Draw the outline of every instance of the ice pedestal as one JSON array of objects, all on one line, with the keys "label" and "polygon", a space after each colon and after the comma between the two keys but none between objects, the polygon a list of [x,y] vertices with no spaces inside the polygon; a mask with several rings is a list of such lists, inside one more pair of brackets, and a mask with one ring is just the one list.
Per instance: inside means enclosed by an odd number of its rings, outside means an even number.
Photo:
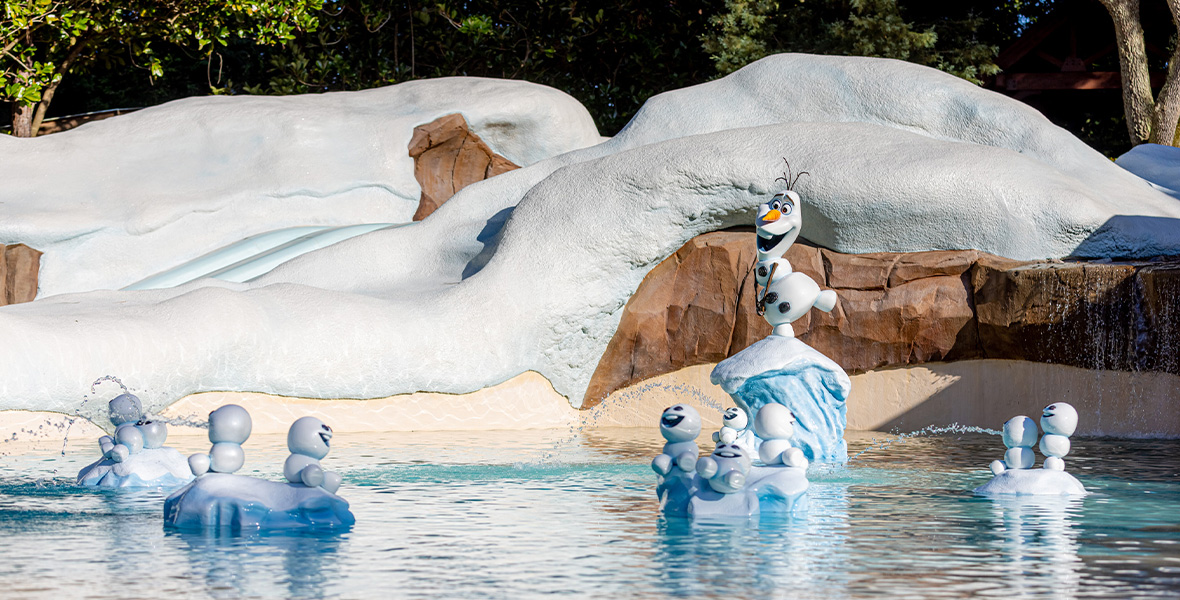
[{"label": "ice pedestal", "polygon": [[771,335],[718,364],[711,374],[710,381],[720,386],[732,397],[737,405],[753,415],[764,405],[774,402],[787,406],[796,417],[793,444],[801,449],[811,462],[847,462],[847,443],[842,439],[847,420],[846,400],[851,390],[851,382],[842,368],[832,360],[795,338],[782,335]]},{"label": "ice pedestal", "polygon": [[974,493],[982,495],[1082,495],[1087,493],[1083,485],[1074,477],[1067,472],[1050,469],[1038,468],[1040,469],[1009,469],[992,478],[989,482],[975,489]]},{"label": "ice pedestal", "polygon": [[805,468],[781,466],[752,466],[744,488],[734,493],[722,494],[710,488],[707,481],[698,475],[676,471],[675,481],[672,477],[665,478],[658,488],[669,493],[661,492],[661,508],[667,516],[690,516],[694,518],[750,518],[761,515],[773,514],[790,515],[806,509],[806,492],[809,486]]},{"label": "ice pedestal", "polygon": [[193,477],[186,458],[174,448],[163,447],[143,450],[129,456],[121,462],[115,462],[105,457],[81,469],[77,478],[77,484],[85,486],[108,488],[139,487],[154,487],[169,488],[178,487],[192,480]]},{"label": "ice pedestal", "polygon": [[164,510],[165,525],[182,530],[222,530],[237,531],[290,529],[326,529],[351,527],[355,522],[347,501],[321,487],[310,487],[300,484],[274,482],[241,475],[218,473],[207,473],[166,498]]}]

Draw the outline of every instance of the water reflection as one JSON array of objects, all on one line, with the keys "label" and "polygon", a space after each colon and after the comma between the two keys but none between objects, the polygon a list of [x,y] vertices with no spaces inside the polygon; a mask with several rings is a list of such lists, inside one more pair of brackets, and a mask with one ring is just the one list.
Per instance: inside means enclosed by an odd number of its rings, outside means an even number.
[{"label": "water reflection", "polygon": [[1020,573],[1021,577],[1003,577],[1004,595],[1015,598],[1075,598],[1080,590],[1081,572],[1084,565],[1078,554],[1078,532],[1073,522],[1083,505],[1083,498],[1063,496],[1013,496],[991,498],[991,525],[997,536],[995,547],[1001,560],[998,566],[1002,573]]},{"label": "water reflection", "polygon": [[331,597],[331,582],[342,577],[338,565],[340,550],[347,547],[345,534],[326,532],[302,533],[256,533],[244,535],[225,535],[169,531],[165,537],[183,542],[193,578],[203,580],[209,597],[230,599],[261,596],[283,597],[295,599],[321,599]]},{"label": "water reflection", "polygon": [[846,596],[850,580],[847,567],[853,559],[846,544],[850,525],[847,484],[821,483],[810,488],[808,511],[791,517],[766,515],[758,519],[714,520],[706,521],[661,517],[657,529],[657,544],[654,557],[663,579],[662,592],[675,596],[734,597],[735,589],[765,595],[772,590],[778,599],[836,598]]}]

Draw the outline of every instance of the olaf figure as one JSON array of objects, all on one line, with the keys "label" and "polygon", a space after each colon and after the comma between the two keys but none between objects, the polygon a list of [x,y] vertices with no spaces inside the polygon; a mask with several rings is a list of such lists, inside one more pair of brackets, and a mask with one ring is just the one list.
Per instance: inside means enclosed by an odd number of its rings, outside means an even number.
[{"label": "olaf figure", "polygon": [[247,411],[238,405],[228,404],[210,412],[208,436],[213,444],[208,454],[193,454],[188,459],[190,470],[198,477],[208,472],[223,473],[234,473],[244,465],[245,458],[242,444],[249,438],[252,428],[252,420]]},{"label": "olaf figure", "polygon": [[318,462],[328,454],[332,429],[316,417],[306,416],[295,421],[289,429],[287,440],[288,447],[291,453],[284,463],[284,475],[290,483],[301,483],[309,487],[323,487],[326,491],[334,493],[339,489],[342,479],[338,473],[324,470]]},{"label": "olaf figure", "polygon": [[757,237],[757,251],[759,264],[781,259],[797,238],[801,227],[801,213],[800,209],[801,199],[798,193],[792,189],[799,178],[808,172],[801,172],[792,178],[789,163],[786,163],[788,170],[781,179],[786,183],[787,190],[777,194],[769,201],[760,205],[755,222]]},{"label": "olaf figure", "polygon": [[773,326],[772,335],[795,337],[791,323],[801,318],[814,307],[829,313],[835,306],[838,299],[836,293],[831,290],[821,290],[814,280],[804,274],[795,272],[783,277],[779,277],[771,281],[759,302],[759,308],[764,311],[763,318]]},{"label": "olaf figure", "polygon": [[1069,403],[1059,402],[1048,406],[1043,410],[1040,422],[1044,434],[1040,441],[1040,450],[1046,457],[1043,463],[1043,468],[1060,471],[1064,471],[1065,465],[1063,458],[1069,453],[1071,445],[1069,438],[1076,430],[1078,419],[1077,411]]}]

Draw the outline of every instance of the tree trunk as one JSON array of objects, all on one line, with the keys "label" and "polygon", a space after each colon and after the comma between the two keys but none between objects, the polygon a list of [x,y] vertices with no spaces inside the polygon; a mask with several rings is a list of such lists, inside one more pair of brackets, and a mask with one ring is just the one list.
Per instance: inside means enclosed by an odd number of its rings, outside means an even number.
[{"label": "tree trunk", "polygon": [[1120,65],[1124,106],[1128,129],[1132,144],[1137,145],[1148,141],[1151,137],[1154,101],[1152,96],[1143,29],[1139,16],[1139,0],[1100,0],[1111,15],[1114,25]]},{"label": "tree trunk", "polygon": [[[1180,44],[1177,44],[1169,61],[1168,74],[1164,84],[1155,102],[1153,114],[1152,131],[1150,141],[1159,144],[1176,146],[1178,137],[1177,125],[1180,120]],[[1180,0],[1168,0],[1168,4],[1172,14],[1175,26],[1180,32]]]},{"label": "tree trunk", "polygon": [[30,138],[35,136],[35,131],[32,127],[32,123],[35,109],[33,105],[24,105],[18,101],[12,102],[12,116],[13,134],[17,137]]},{"label": "tree trunk", "polygon": [[42,91],[42,99],[36,106],[32,119],[31,128],[35,136],[39,130],[45,116],[46,112],[59,85],[60,79],[57,80],[45,87]]}]

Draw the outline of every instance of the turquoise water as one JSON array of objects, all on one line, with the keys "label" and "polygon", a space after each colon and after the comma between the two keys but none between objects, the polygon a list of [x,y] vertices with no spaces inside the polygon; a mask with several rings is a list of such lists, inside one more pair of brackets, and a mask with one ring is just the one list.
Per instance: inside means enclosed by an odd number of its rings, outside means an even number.
[{"label": "turquoise water", "polygon": [[[1003,453],[999,437],[975,434],[912,439],[863,453],[846,468],[813,469],[809,511],[804,519],[700,524],[658,517],[649,462],[660,446],[653,430],[593,430],[568,439],[568,432],[468,433],[429,434],[339,434],[324,465],[341,471],[358,524],[348,532],[311,535],[257,535],[216,537],[168,532],[162,527],[162,492],[80,491],[69,479],[97,451],[82,445],[62,456],[56,449],[8,450],[0,462],[0,529],[6,541],[0,570],[4,598],[517,598],[556,594],[593,597],[818,598],[902,597],[1109,598],[1180,597],[1180,442],[1075,439],[1067,467],[1095,493],[1083,499],[986,499],[967,492],[988,479],[986,464]],[[256,436],[247,443],[247,470],[277,479],[284,454],[282,436]],[[208,444],[196,438],[171,442],[188,452]],[[868,437],[850,436],[850,455],[869,446]]]}]

